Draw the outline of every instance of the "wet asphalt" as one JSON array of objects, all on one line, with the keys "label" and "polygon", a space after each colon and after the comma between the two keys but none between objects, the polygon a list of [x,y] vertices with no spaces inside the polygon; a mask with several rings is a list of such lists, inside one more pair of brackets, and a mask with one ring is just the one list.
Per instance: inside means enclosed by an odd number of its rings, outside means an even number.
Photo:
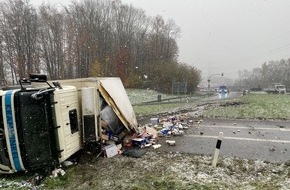
[{"label": "wet asphalt", "polygon": [[[216,150],[217,140],[220,133],[224,134],[223,135],[221,146],[219,150],[219,156],[228,157],[236,157],[254,160],[259,160],[268,161],[274,163],[282,163],[290,160],[290,121],[264,120],[248,120],[226,119],[207,119],[187,118],[185,123],[188,123],[188,129],[185,129],[185,134],[181,136],[168,135],[167,137],[159,137],[157,142],[162,146],[154,151],[177,153],[184,153],[213,156],[213,155]],[[175,146],[171,146],[166,143],[166,140],[175,140]],[[192,120],[192,124],[188,122]],[[237,97],[240,94],[236,94]]]},{"label": "wet asphalt", "polygon": [[[201,121],[195,122],[186,130],[184,135],[180,136],[159,137],[158,142],[163,146],[157,151],[162,151],[175,153],[177,152],[211,156],[215,153],[218,137],[220,132],[224,133],[219,153],[220,156],[229,157],[227,156],[234,157],[244,158],[252,160],[261,160],[276,163],[281,163],[290,160],[290,121],[265,121],[243,120],[229,120],[207,119]],[[176,146],[171,146],[165,143],[166,140],[176,140]]]}]

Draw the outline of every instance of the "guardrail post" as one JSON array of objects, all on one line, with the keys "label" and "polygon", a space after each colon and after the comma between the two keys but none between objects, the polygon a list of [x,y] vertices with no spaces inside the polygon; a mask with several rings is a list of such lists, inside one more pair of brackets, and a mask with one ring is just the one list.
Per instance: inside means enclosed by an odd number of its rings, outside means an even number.
[{"label": "guardrail post", "polygon": [[161,102],[161,97],[160,93],[157,97],[157,101],[160,102]]}]

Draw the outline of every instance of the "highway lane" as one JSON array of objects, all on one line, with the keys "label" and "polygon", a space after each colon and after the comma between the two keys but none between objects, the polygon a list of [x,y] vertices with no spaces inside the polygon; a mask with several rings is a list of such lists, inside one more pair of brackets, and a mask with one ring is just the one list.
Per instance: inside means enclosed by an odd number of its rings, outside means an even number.
[{"label": "highway lane", "polygon": [[[290,121],[255,120],[222,119],[204,119],[204,121],[199,122],[195,122],[185,131],[185,135],[166,138],[164,137],[160,137],[158,142],[163,146],[158,150],[169,152],[180,152],[198,154],[213,155],[215,148],[219,132],[223,132],[224,136],[220,151],[220,156],[231,156],[249,159],[260,160],[264,160],[272,162],[285,162],[290,160]],[[236,98],[242,96],[242,94],[238,92],[230,92],[227,97],[222,97],[218,94],[208,97],[200,99],[199,102],[206,103],[217,100],[226,100],[230,98]],[[170,146],[164,142],[168,139],[176,141],[176,146]],[[193,118],[188,118],[185,120],[197,120],[189,110],[188,115]]]},{"label": "highway lane", "polygon": [[[290,159],[290,122],[284,121],[272,121],[226,120],[209,119],[204,121],[199,124],[195,123],[187,130],[185,135],[181,136],[171,137],[169,138],[176,141],[176,146],[170,146],[164,143],[160,150],[167,151],[199,154],[212,155],[215,149],[217,139],[219,132],[223,132],[224,136],[220,151],[220,156],[231,156],[249,159],[262,160],[273,162],[285,162]],[[163,142],[161,138],[159,142]]]}]

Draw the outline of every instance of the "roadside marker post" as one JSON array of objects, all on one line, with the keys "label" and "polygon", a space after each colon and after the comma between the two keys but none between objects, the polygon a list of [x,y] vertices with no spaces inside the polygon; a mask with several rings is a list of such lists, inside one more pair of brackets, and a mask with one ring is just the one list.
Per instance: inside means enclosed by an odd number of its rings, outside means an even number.
[{"label": "roadside marker post", "polygon": [[223,137],[223,132],[219,132],[218,141],[217,139],[216,148],[214,154],[212,165],[214,167],[216,167],[217,162],[218,158],[221,145]]}]

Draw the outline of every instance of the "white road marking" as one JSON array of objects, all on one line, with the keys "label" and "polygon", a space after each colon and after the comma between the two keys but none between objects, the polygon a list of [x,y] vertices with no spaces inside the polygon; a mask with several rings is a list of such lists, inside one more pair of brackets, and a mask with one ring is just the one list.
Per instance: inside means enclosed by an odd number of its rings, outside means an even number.
[{"label": "white road marking", "polygon": [[214,128],[223,128],[238,129],[247,129],[262,130],[267,130],[282,131],[289,131],[290,133],[290,129],[282,128],[273,128],[259,127],[247,126],[241,127],[243,126],[228,126],[212,125],[198,125],[198,127]]},{"label": "white road marking", "polygon": [[[267,139],[263,139],[247,138],[231,137],[224,137],[224,139],[234,140],[249,141],[263,142],[267,142],[282,143],[289,143],[290,145],[290,139],[289,141],[285,140],[279,140]],[[217,136],[213,136],[199,135],[183,135],[186,136],[200,138],[208,138],[217,139]]]}]

